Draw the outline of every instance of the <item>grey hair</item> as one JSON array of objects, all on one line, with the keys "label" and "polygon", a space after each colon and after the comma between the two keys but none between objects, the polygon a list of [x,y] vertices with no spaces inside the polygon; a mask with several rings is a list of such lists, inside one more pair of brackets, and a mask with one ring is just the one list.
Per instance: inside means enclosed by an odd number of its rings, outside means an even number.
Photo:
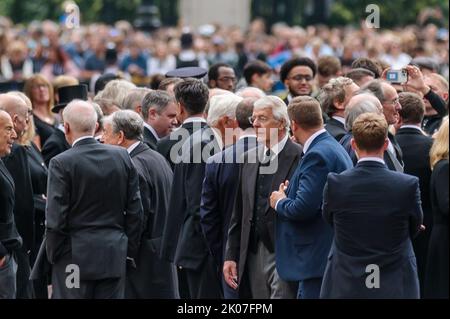
[{"label": "grey hair", "polygon": [[346,96],[345,87],[346,87],[354,83],[353,80],[346,77],[338,77],[332,79],[326,84],[323,87],[318,97],[318,100],[322,106],[322,110],[330,116],[334,114],[337,110],[334,104],[336,98],[340,102],[344,101]]},{"label": "grey hair", "polygon": [[64,108],[63,112],[63,116],[64,122],[68,123],[73,131],[80,133],[90,133],[94,134],[95,129],[97,121],[97,114],[92,104],[88,102],[82,100],[76,99],[71,102]]},{"label": "grey hair", "polygon": [[361,100],[361,101],[357,103],[350,107],[347,107],[345,111],[345,126],[347,130],[347,131],[351,131],[354,122],[359,115],[366,113],[371,113],[382,114],[382,110],[373,102],[375,101],[367,100]]},{"label": "grey hair", "polygon": [[385,95],[383,85],[385,82],[381,81],[383,80],[376,79],[372,80],[364,85],[360,88],[360,93],[364,93],[367,92],[371,93],[382,103],[384,103],[386,99],[385,100]]},{"label": "grey hair", "polygon": [[236,119],[236,110],[237,106],[243,99],[233,94],[224,94],[222,95],[218,95],[211,97],[209,103],[209,107],[207,121],[208,125],[212,126],[212,127],[216,126],[219,119],[224,116],[228,116],[229,118]]},{"label": "grey hair", "polygon": [[154,107],[156,111],[159,115],[166,108],[169,103],[175,102],[175,98],[169,94],[165,91],[160,90],[156,90],[150,92],[146,94],[142,101],[142,114],[145,120],[148,118],[149,110]]},{"label": "grey hair", "polygon": [[122,110],[118,111],[111,115],[111,120],[110,118],[113,133],[117,134],[121,131],[123,132],[125,139],[130,140],[141,140],[143,132],[143,121],[141,117],[136,112],[129,110]]},{"label": "grey hair", "polygon": [[271,108],[273,113],[274,118],[277,120],[284,121],[286,130],[290,128],[290,122],[288,114],[286,105],[282,99],[276,96],[266,96],[257,100],[254,105],[254,110],[259,110],[267,108]]},{"label": "grey hair", "polygon": [[123,102],[129,91],[136,88],[134,84],[125,80],[112,80],[106,84],[105,88],[96,95],[96,98],[109,99],[113,101],[113,103],[123,109]]},{"label": "grey hair", "polygon": [[255,87],[244,87],[236,92],[236,95],[243,98],[255,97],[256,98],[261,98],[266,96],[266,93],[260,89]]},{"label": "grey hair", "polygon": [[137,105],[141,105],[144,98],[148,93],[152,92],[152,90],[148,88],[144,88],[140,87],[142,88],[136,88],[131,90],[126,96],[123,101],[123,109],[128,110],[134,110],[134,109]]}]

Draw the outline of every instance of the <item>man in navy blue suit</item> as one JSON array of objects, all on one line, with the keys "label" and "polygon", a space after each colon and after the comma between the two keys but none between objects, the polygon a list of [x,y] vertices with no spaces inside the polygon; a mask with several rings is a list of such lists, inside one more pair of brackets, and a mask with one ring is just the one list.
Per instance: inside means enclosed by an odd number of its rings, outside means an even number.
[{"label": "man in navy blue suit", "polygon": [[281,184],[279,190],[271,194],[270,203],[277,213],[276,225],[276,264],[280,277],[285,280],[299,282],[297,297],[301,299],[310,299],[319,298],[320,289],[328,255],[331,245],[333,234],[331,227],[323,221],[321,211],[323,190],[328,173],[333,172],[339,173],[352,167],[352,163],[347,153],[337,141],[324,129],[320,104],[312,97],[297,97],[289,104],[288,111],[291,122],[292,131],[297,141],[303,145],[304,155],[290,181]]},{"label": "man in navy blue suit", "polygon": [[[236,121],[241,132],[239,138],[236,143],[208,159],[205,171],[205,179],[203,183],[201,205],[200,210],[202,230],[205,236],[208,247],[215,260],[219,272],[222,273],[223,259],[224,250],[228,235],[228,229],[236,195],[237,189],[236,185],[239,183],[239,162],[245,152],[252,148],[255,148],[257,144],[256,136],[252,125],[248,119],[252,116],[254,104],[257,98],[246,98],[237,105],[236,112]],[[239,298],[237,291],[228,286],[223,281],[224,299],[235,299]],[[219,276],[223,279],[223,275]]]},{"label": "man in navy blue suit", "polygon": [[416,262],[411,240],[423,227],[421,225],[423,216],[422,211],[418,178],[388,169],[383,159],[383,154],[388,146],[388,124],[382,115],[367,113],[359,116],[353,125],[353,134],[352,145],[358,156],[359,160],[355,168],[339,174],[330,174],[324,191],[323,216],[334,228],[335,236],[328,260],[320,296],[326,298],[419,298],[419,286]]}]

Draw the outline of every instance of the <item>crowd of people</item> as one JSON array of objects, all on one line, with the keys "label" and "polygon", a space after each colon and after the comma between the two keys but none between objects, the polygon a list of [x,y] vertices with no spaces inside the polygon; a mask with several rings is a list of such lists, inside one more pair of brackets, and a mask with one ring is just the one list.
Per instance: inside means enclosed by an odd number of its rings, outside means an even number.
[{"label": "crowd of people", "polygon": [[[276,298],[448,298],[448,31],[428,25],[424,28],[413,26],[391,31],[317,27],[299,28],[277,24],[268,35],[261,20],[255,20],[245,35],[240,29],[206,25],[198,30],[162,29],[150,36],[135,30],[124,21],[112,26],[92,25],[69,31],[49,21],[31,24],[26,30],[0,19],[1,92],[0,106],[0,298],[187,298],[263,299]],[[394,69],[407,72],[407,82],[390,82],[386,74]],[[74,281],[67,282],[71,271],[79,272]]]}]

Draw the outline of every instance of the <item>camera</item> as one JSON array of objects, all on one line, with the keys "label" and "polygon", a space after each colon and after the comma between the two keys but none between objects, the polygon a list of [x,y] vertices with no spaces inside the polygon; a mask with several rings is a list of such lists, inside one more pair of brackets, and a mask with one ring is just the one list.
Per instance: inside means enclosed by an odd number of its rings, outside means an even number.
[{"label": "camera", "polygon": [[386,80],[392,83],[397,83],[397,84],[401,83],[406,83],[408,80],[408,74],[406,69],[403,69],[399,70],[389,70],[386,74]]}]

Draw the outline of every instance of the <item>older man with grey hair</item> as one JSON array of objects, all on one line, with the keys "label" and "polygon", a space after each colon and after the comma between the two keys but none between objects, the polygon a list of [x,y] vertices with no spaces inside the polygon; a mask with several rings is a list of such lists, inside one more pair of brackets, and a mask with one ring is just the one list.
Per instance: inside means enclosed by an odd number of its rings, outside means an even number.
[{"label": "older man with grey hair", "polygon": [[104,120],[105,130],[103,140],[106,144],[119,145],[127,150],[137,170],[139,177],[141,199],[144,212],[144,229],[139,250],[136,269],[128,269],[127,274],[125,298],[142,299],[163,298],[168,299],[178,298],[178,286],[175,267],[173,263],[160,259],[159,255],[160,249],[160,241],[168,208],[170,192],[173,174],[169,165],[163,156],[149,148],[149,146],[141,141],[143,129],[143,121],[138,114],[130,110],[125,110],[114,113]]},{"label": "older man with grey hair", "polygon": [[[16,142],[12,145],[11,154],[3,158],[4,164],[8,170],[15,184],[15,194],[14,216],[18,231],[23,240],[23,246],[15,251],[15,256],[17,263],[17,298],[22,299],[31,299],[33,295],[33,290],[31,282],[29,279],[31,269],[30,252],[35,253],[35,233],[34,217],[35,213],[31,175],[27,151],[25,147]],[[26,103],[20,98],[11,94],[0,94],[0,108],[8,113],[12,119],[16,135],[18,139],[27,131],[30,113]]]},{"label": "older man with grey hair", "polygon": [[158,90],[147,93],[143,98],[140,109],[137,112],[141,114],[144,121],[144,141],[151,149],[156,150],[158,141],[162,138],[170,134],[176,127],[178,123],[176,118],[177,114],[177,108],[175,98],[167,92]]},{"label": "older man with grey hair", "polygon": [[358,159],[354,150],[351,145],[351,140],[353,137],[352,131],[353,123],[359,115],[366,113],[370,113],[383,114],[383,109],[381,103],[372,93],[363,91],[353,97],[349,102],[347,107],[345,111],[345,126],[348,132],[344,135],[340,141],[340,143],[348,153],[354,165],[356,165]]},{"label": "older man with grey hair", "polygon": [[[290,123],[286,105],[278,96],[267,96],[257,100],[254,105],[252,116],[249,120],[255,129],[258,139],[261,144],[258,148],[248,151],[244,156],[244,162],[240,167],[240,175],[234,208],[230,220],[230,225],[224,258],[223,273],[224,279],[229,286],[235,290],[239,287],[239,293],[241,298],[275,299],[280,298],[295,298],[297,290],[296,284],[287,282],[281,279],[276,268],[275,257],[275,210],[270,207],[268,199],[273,191],[277,190],[280,184],[291,178],[299,162],[302,150],[300,146],[289,139],[288,130]],[[264,160],[259,154],[263,154]]]},{"label": "older man with grey hair", "polygon": [[79,299],[115,299],[124,297],[126,265],[128,259],[133,266],[138,253],[142,229],[143,214],[139,188],[139,177],[128,153],[125,149],[99,143],[93,137],[97,125],[97,114],[90,103],[79,100],[74,100],[66,106],[63,112],[66,139],[72,148],[51,159],[48,174],[48,197],[46,215],[46,251],[49,262],[53,264],[52,273],[53,298],[62,299],[72,298]]},{"label": "older man with grey hair", "polygon": [[153,90],[150,90],[152,89],[139,87],[131,90],[129,92],[124,99],[123,104],[123,109],[128,110],[132,110],[138,113],[139,114],[141,114],[142,104],[142,102],[145,96]]}]

